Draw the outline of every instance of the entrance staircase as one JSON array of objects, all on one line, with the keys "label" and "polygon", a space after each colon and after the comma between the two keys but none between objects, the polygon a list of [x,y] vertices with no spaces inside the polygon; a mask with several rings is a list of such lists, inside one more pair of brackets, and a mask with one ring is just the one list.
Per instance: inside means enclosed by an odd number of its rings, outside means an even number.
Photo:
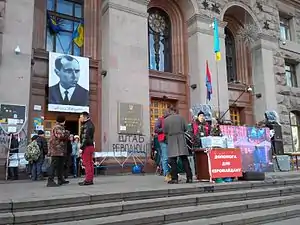
[{"label": "entrance staircase", "polygon": [[[38,225],[48,224],[57,225],[158,225],[162,224],[179,225],[236,225],[253,224],[257,225],[299,216],[300,214],[300,176],[295,177],[287,177],[283,179],[268,179],[262,182],[242,182],[218,184],[196,184],[187,184],[183,188],[172,185],[167,189],[98,195],[93,195],[83,194],[76,196],[67,196],[58,198],[44,199],[29,201],[0,202],[0,225],[15,225],[19,224]],[[57,189],[55,188],[48,191]]]}]

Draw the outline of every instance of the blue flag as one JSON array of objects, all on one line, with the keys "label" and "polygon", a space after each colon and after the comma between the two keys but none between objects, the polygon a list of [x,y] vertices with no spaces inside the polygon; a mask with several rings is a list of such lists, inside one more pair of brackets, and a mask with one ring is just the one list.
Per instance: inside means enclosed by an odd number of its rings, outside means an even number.
[{"label": "blue flag", "polygon": [[218,61],[222,60],[221,59],[220,45],[219,36],[219,29],[218,22],[216,18],[214,18],[213,29],[214,27],[214,50],[217,62]]},{"label": "blue flag", "polygon": [[57,18],[51,17],[51,16],[48,12],[47,15],[47,23],[49,27],[51,33],[55,33],[56,34],[60,32],[62,30],[58,20]]}]

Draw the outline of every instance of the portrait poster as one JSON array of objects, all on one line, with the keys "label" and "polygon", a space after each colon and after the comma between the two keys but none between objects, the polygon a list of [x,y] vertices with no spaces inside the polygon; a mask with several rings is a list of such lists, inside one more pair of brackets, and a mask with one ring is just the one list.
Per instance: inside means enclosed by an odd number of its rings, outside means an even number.
[{"label": "portrait poster", "polygon": [[85,57],[81,57],[59,53],[49,52],[49,62],[48,99],[48,111],[64,112],[79,113],[85,111],[89,112],[89,59]]}]

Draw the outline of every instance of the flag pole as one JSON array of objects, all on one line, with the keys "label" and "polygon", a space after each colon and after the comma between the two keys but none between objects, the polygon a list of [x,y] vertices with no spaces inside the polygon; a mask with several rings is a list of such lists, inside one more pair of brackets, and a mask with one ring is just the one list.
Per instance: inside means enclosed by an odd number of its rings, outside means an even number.
[{"label": "flag pole", "polygon": [[218,61],[222,60],[221,59],[220,47],[219,38],[219,29],[218,22],[216,18],[215,17],[213,21],[214,37],[214,48],[216,64],[216,69],[217,87],[217,112],[218,114],[217,116],[219,119],[220,115],[220,103],[219,78],[219,66]]},{"label": "flag pole", "polygon": [[217,59],[216,62],[216,69],[217,85],[217,104],[218,116],[216,117],[220,118],[220,102],[219,87],[219,65]]}]

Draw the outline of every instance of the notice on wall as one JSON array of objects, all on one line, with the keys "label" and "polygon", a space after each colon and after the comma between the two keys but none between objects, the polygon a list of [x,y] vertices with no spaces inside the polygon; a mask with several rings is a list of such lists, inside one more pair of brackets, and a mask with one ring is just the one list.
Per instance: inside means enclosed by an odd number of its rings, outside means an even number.
[{"label": "notice on wall", "polygon": [[242,175],[242,168],[241,153],[240,149],[213,149],[208,153],[209,155],[210,162],[211,168],[211,178],[226,178],[241,177]]},{"label": "notice on wall", "polygon": [[121,134],[142,134],[143,132],[143,106],[140,104],[126,103],[122,103],[120,102],[118,106],[118,133]]},{"label": "notice on wall", "polygon": [[0,122],[1,124],[16,125],[21,125],[24,123],[26,115],[26,106],[24,105],[5,104],[0,104]]}]

